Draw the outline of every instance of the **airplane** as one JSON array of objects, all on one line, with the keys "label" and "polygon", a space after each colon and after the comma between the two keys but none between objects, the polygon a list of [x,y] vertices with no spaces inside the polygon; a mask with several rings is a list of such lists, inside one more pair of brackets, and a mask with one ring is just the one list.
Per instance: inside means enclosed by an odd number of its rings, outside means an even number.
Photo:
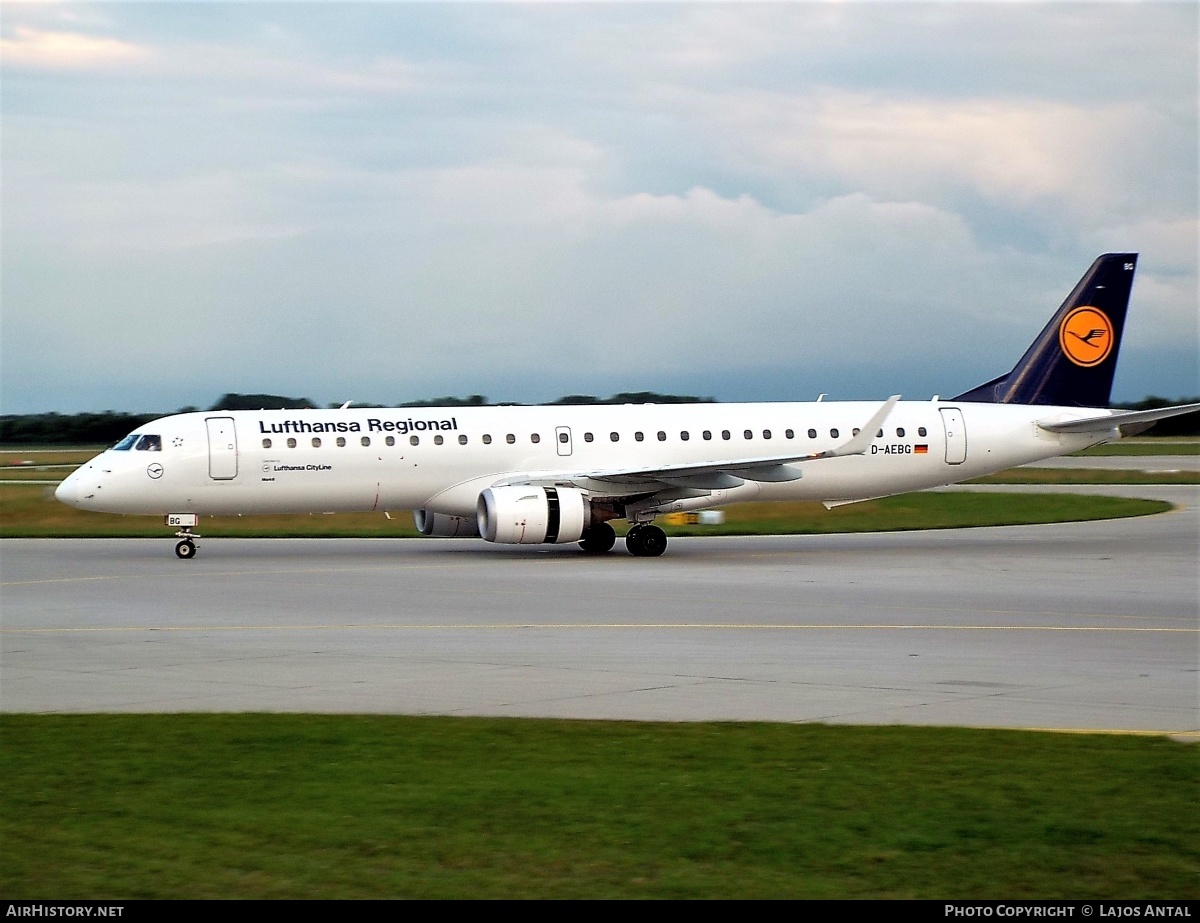
[{"label": "airplane", "polygon": [[61,502],[84,510],[158,515],[177,530],[176,556],[194,558],[199,516],[211,515],[411,510],[423,536],[474,537],[505,544],[577,544],[587,554],[603,554],[615,547],[614,519],[630,522],[624,545],[636,557],[663,555],[668,537],[653,521],[659,515],[755,500],[818,500],[827,507],[943,486],[1143,432],[1154,421],[1200,409],[1200,403],[1127,413],[1107,409],[1137,260],[1136,253],[1110,253],[1098,257],[1012,370],[953,398],[902,402],[897,394],[881,402],[744,403],[373,408],[193,412],[168,416],[145,424],[68,476],[54,493]]}]

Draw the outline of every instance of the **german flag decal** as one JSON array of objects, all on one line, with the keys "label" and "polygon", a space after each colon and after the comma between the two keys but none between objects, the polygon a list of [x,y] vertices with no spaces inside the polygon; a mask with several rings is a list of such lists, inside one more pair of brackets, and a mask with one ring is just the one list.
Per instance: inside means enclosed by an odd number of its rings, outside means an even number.
[{"label": "german flag decal", "polygon": [[1059,329],[1059,341],[1063,352],[1072,363],[1085,368],[1097,365],[1104,361],[1110,354],[1114,343],[1113,326],[1107,315],[1097,307],[1081,306],[1071,311],[1063,320]]},{"label": "german flag decal", "polygon": [[928,454],[928,444],[914,444],[914,454]]}]

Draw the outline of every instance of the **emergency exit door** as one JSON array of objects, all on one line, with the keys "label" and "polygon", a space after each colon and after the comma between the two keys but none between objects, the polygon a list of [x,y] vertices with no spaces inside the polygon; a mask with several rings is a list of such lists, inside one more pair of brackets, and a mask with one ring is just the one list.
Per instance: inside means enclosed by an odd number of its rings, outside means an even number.
[{"label": "emergency exit door", "polygon": [[556,442],[557,452],[559,456],[571,456],[573,451],[572,438],[570,427],[560,426],[556,428]]}]

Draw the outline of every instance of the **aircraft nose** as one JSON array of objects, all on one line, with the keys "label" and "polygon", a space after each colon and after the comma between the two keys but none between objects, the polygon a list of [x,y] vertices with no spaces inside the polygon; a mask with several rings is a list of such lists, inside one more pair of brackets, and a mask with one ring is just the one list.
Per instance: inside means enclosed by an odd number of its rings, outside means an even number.
[{"label": "aircraft nose", "polygon": [[55,490],[55,498],[66,505],[76,506],[78,498],[78,475],[74,472],[59,484]]}]

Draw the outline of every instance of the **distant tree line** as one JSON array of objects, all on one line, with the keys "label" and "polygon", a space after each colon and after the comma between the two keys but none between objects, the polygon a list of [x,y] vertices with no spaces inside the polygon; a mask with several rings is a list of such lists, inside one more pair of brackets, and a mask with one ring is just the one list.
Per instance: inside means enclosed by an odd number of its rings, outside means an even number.
[{"label": "distant tree line", "polygon": [[[1193,436],[1200,435],[1200,412],[1194,412],[1156,422],[1152,428],[1143,435],[1156,436]],[[1200,403],[1200,396],[1185,397],[1174,400],[1151,395],[1135,403],[1113,404],[1114,408],[1133,410],[1148,410],[1175,405]]]},{"label": "distant tree line", "polygon": [[114,443],[135,428],[156,418],[159,414],[132,414],[107,411],[99,413],[61,414],[52,413],[0,416],[0,444],[34,445],[109,444]]},{"label": "distant tree line", "polygon": [[[159,413],[136,414],[105,411],[74,414],[45,413],[0,416],[0,443],[22,445],[112,444],[132,430],[163,415]],[[622,404],[631,403],[715,403],[714,398],[641,392],[623,392],[604,398],[587,395],[568,395],[548,403],[554,405]],[[264,394],[244,394],[228,393],[207,411],[275,409],[313,409],[319,406],[307,399]],[[1192,413],[1158,422],[1146,435],[1165,436],[1200,436],[1200,413]],[[495,404],[481,395],[470,395],[464,398],[451,397],[405,402],[393,406],[412,408],[423,407],[518,406],[512,403]],[[1175,400],[1151,396],[1137,402],[1113,405],[1118,408],[1131,410],[1154,409],[1165,406],[1200,402],[1200,396]],[[178,413],[195,412],[198,407],[188,406],[179,409]],[[377,407],[385,405],[354,404],[359,407]],[[335,403],[327,406],[334,409],[343,405]]]}]

